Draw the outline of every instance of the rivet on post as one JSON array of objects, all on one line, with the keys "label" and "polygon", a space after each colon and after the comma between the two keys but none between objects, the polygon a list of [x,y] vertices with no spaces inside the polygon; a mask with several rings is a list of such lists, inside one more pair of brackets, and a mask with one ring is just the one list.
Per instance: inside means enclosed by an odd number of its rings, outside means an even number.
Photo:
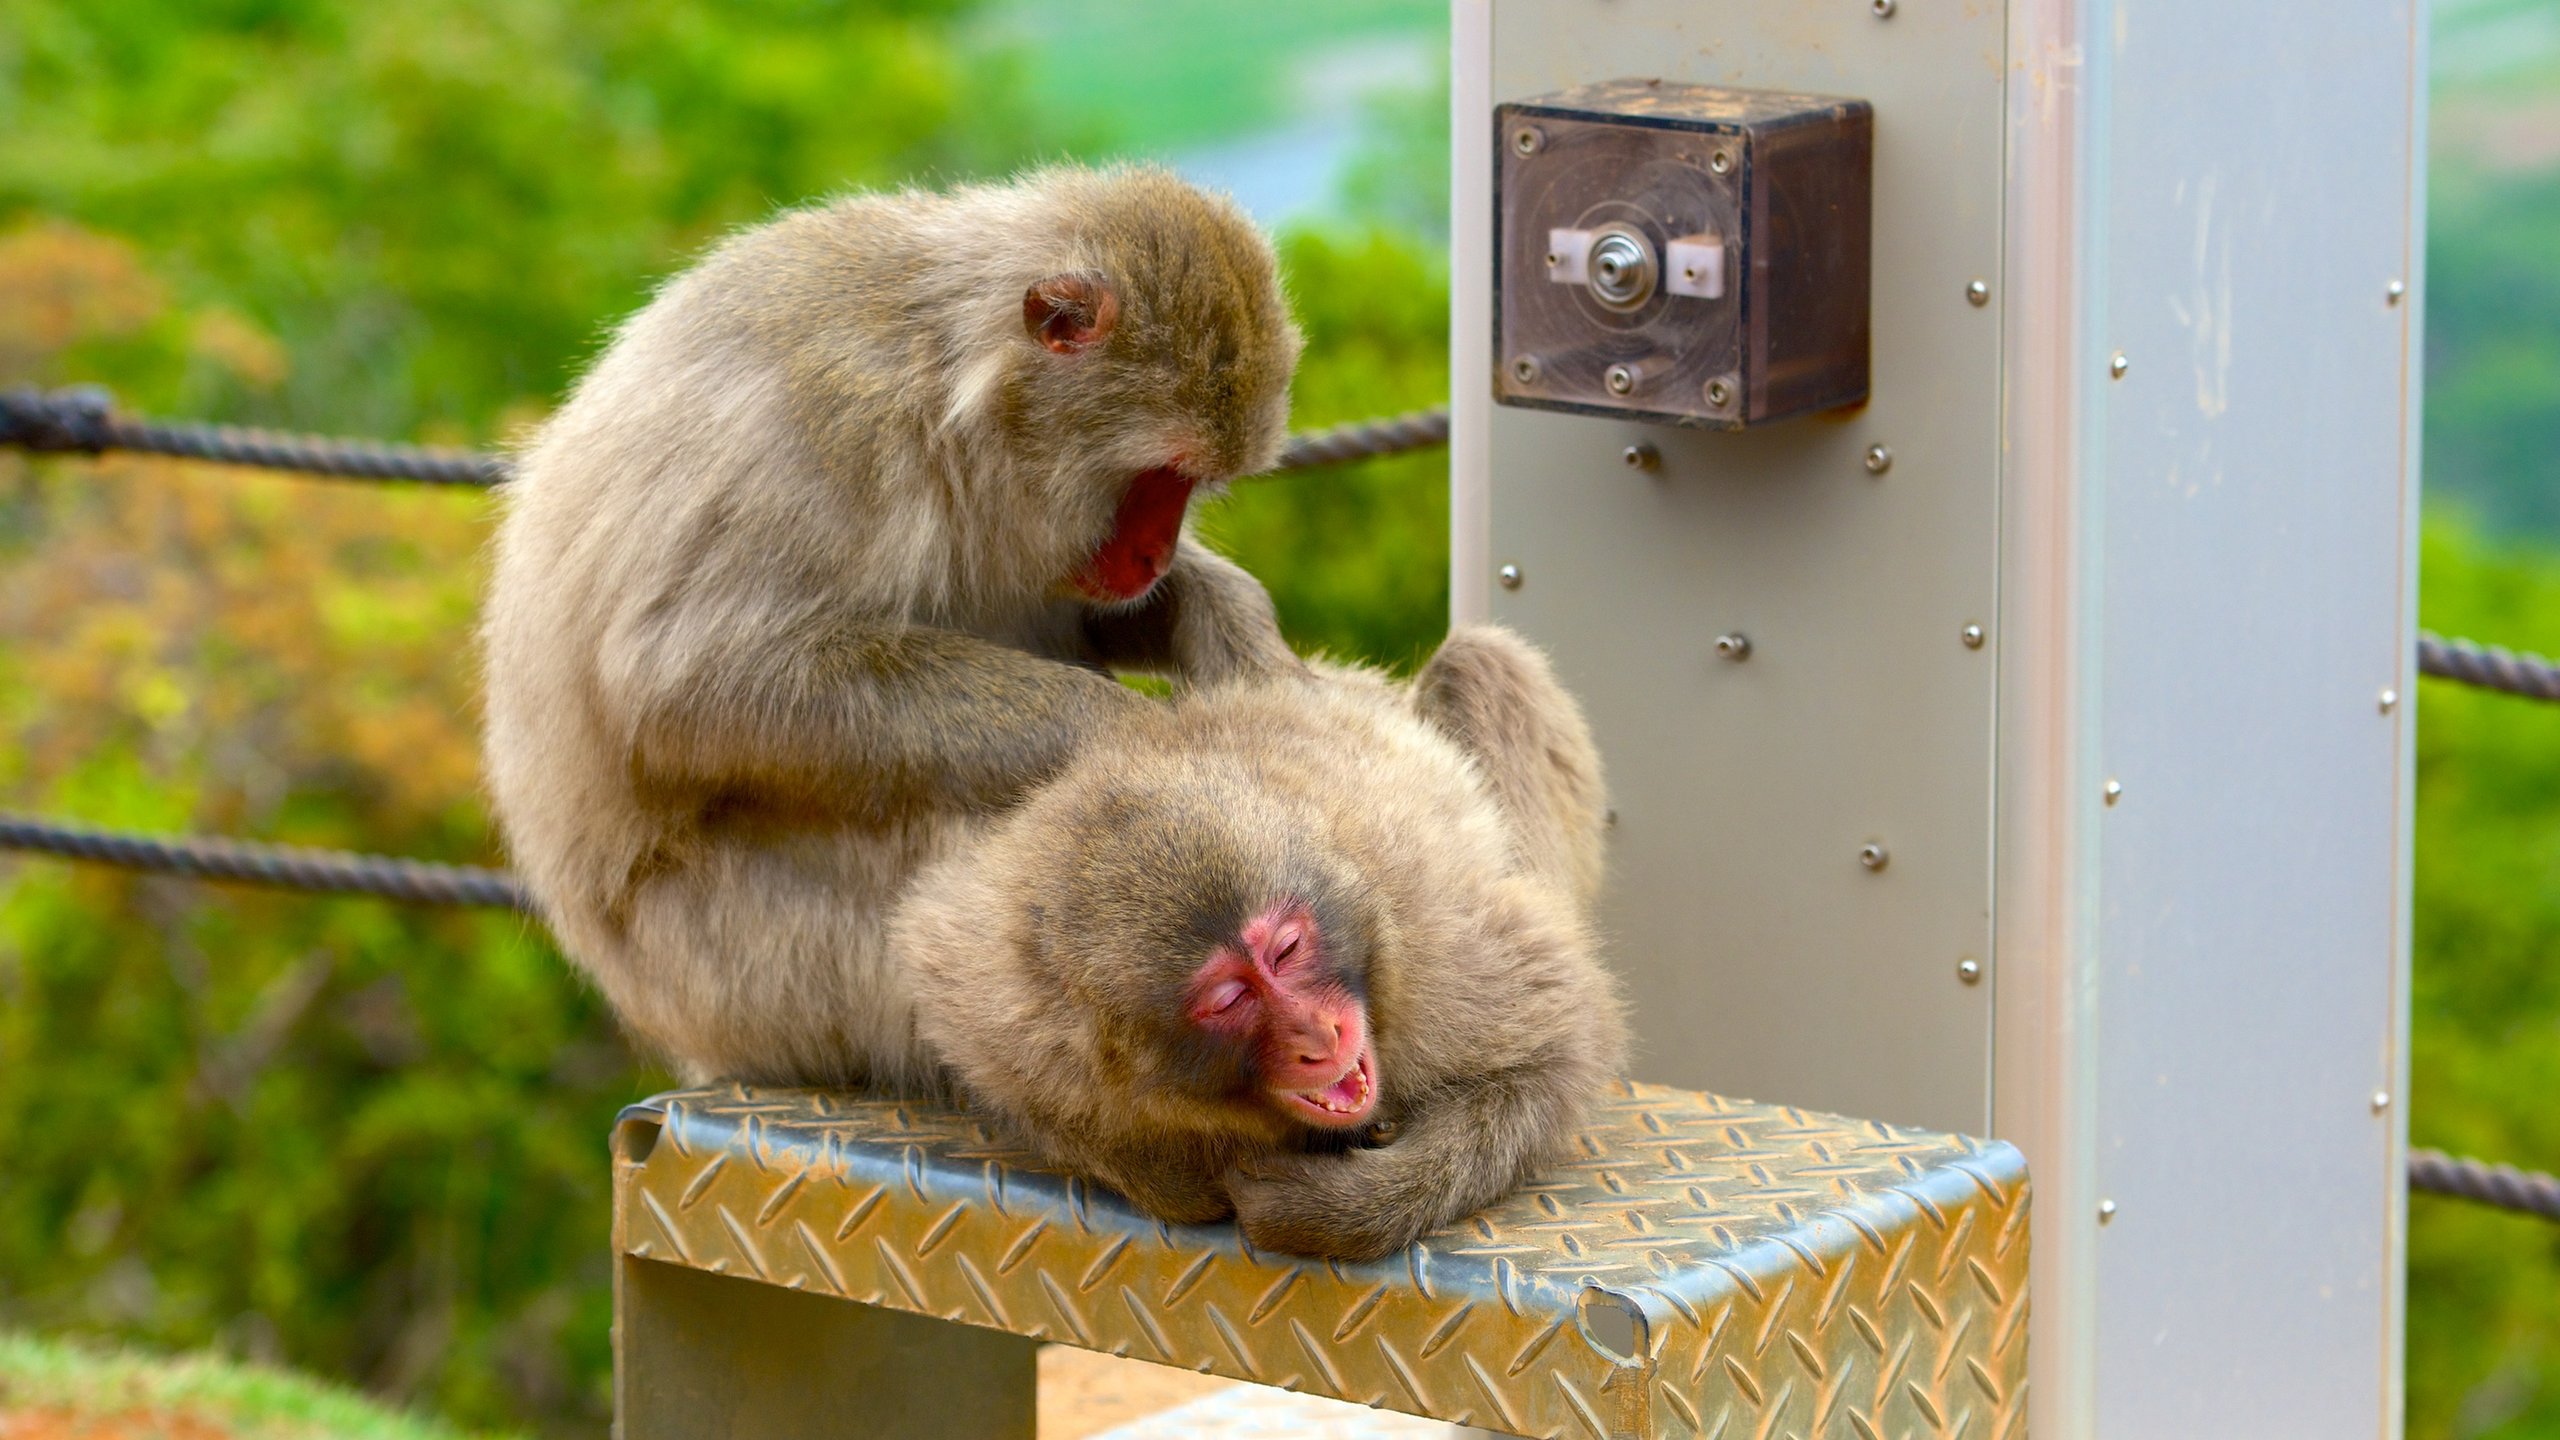
[{"label": "rivet on post", "polygon": [[1660,465],[1660,455],[1655,446],[1645,441],[1626,446],[1622,453],[1621,460],[1628,468],[1643,471],[1652,471]]},{"label": "rivet on post", "polygon": [[1513,591],[1520,590],[1525,580],[1521,569],[1517,564],[1505,563],[1498,568],[1497,577],[1502,588]]},{"label": "rivet on post", "polygon": [[1866,470],[1873,475],[1884,475],[1891,467],[1894,458],[1889,448],[1881,444],[1873,444],[1866,450],[1863,461]]},{"label": "rivet on post", "polygon": [[1737,632],[1730,632],[1718,636],[1714,643],[1717,653],[1728,660],[1738,662],[1748,658],[1752,650],[1752,644],[1747,635]]}]

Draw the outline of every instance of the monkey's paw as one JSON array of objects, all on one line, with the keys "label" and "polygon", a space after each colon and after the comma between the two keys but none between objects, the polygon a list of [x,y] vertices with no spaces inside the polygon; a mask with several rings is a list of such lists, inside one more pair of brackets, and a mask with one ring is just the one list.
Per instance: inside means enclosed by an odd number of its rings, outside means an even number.
[{"label": "monkey's paw", "polygon": [[1418,1204],[1379,1150],[1355,1150],[1337,1154],[1261,1156],[1228,1172],[1225,1182],[1245,1237],[1259,1250],[1352,1260],[1374,1259],[1405,1248],[1439,1220],[1431,1205]]}]

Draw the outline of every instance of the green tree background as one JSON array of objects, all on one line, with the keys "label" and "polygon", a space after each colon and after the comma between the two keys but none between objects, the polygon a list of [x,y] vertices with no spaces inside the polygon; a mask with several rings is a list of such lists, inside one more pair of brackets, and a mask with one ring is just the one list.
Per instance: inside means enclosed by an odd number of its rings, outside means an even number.
[{"label": "green tree background", "polygon": [[[501,443],[543,412],[609,325],[714,236],[784,204],[854,186],[1000,172],[1029,158],[1162,152],[1348,112],[1365,135],[1323,215],[1288,228],[1284,264],[1311,343],[1294,402],[1302,426],[1437,403],[1446,393],[1441,0],[1316,0],[1279,10],[1202,0],[372,0],[0,0],[0,384],[106,381],[136,410],[459,443]],[[605,1129],[617,1105],[657,1083],[537,933],[510,917],[276,896],[27,861],[0,865],[0,1325],[279,1359],[467,1423],[594,1434],[606,1407]],[[153,831],[210,831],[477,862],[494,859],[473,765],[475,684],[466,635],[491,518],[486,500],[135,460],[0,459],[0,806]],[[2423,618],[2432,628],[2560,651],[2560,169],[2560,39],[2539,0],[2444,0],[2439,9]],[[2414,1131],[2422,1144],[2560,1167],[2560,713],[2430,684],[2421,694]],[[1208,519],[1211,535],[1268,580],[1300,644],[1406,664],[1437,638],[1446,608],[1445,467],[1428,454],[1246,488]],[[2560,1229],[2421,1197],[2411,1232],[2411,1434],[2560,1436]]]}]

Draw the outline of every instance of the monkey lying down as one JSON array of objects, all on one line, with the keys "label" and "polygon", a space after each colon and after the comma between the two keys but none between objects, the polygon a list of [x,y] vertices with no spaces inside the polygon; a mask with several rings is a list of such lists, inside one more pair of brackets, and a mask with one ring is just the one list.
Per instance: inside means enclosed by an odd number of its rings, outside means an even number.
[{"label": "monkey lying down", "polygon": [[1154,1216],[1186,1223],[1237,1217],[1251,1242],[1270,1249],[1362,1259],[1386,1253],[1501,1196],[1560,1148],[1624,1057],[1621,1005],[1586,933],[1585,908],[1602,866],[1600,767],[1581,716],[1536,651],[1500,629],[1457,631],[1408,688],[1353,670],[1240,682],[1194,694],[1096,738],[1025,804],[923,874],[891,916],[890,949],[910,977],[920,1037],[974,1101],[1053,1160],[1106,1181]]}]

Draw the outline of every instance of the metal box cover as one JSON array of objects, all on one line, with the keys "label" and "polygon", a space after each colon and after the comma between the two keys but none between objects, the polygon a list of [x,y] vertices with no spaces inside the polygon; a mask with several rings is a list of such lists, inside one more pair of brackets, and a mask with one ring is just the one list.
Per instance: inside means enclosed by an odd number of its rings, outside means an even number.
[{"label": "metal box cover", "polygon": [[[1865,400],[1868,388],[1873,109],[1857,100],[1621,78],[1496,107],[1495,394],[1501,403],[1731,430]],[[1579,256],[1556,254],[1552,238],[1596,234],[1637,236],[1647,274],[1641,303],[1612,304],[1598,286],[1552,278],[1581,272]],[[1721,261],[1721,275],[1690,276],[1689,293],[1676,293],[1669,257],[1680,241]]]}]

